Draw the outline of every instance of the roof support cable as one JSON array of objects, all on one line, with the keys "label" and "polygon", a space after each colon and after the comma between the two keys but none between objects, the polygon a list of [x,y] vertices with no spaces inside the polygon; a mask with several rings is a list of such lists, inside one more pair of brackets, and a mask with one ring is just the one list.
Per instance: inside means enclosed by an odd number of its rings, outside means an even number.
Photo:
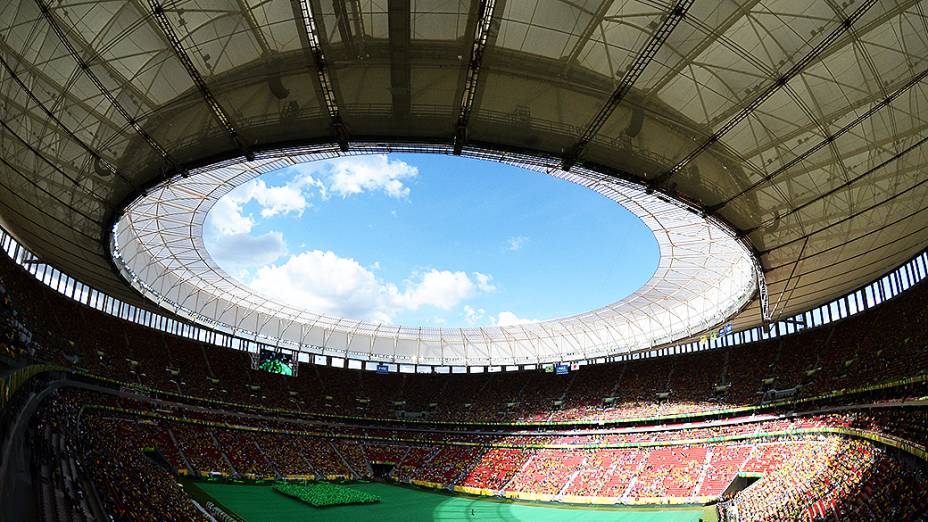
[{"label": "roof support cable", "polygon": [[274,60],[275,50],[271,45],[264,33],[262,28],[251,9],[246,0],[236,0],[238,6],[243,18],[248,26],[253,37],[261,50],[261,59],[264,65],[267,76],[267,85],[273,96],[278,100],[284,100],[289,96],[290,92],[284,85],[282,79],[279,65]]},{"label": "roof support cable", "polygon": [[835,141],[839,138],[871,117],[876,113],[889,105],[908,90],[928,77],[928,69],[925,69],[878,103],[837,131],[829,135],[801,154],[789,161],[743,190],[721,202],[708,208],[708,212],[714,212],[726,206],[732,201],[748,193],[753,191],[794,167],[819,150]]},{"label": "roof support cable", "polygon": [[173,27],[167,17],[164,9],[158,0],[148,0],[148,6],[158,26],[167,39],[173,49],[174,53],[181,62],[190,77],[199,90],[207,105],[216,120],[227,132],[236,148],[249,160],[254,160],[254,155],[242,142],[228,115],[212,93],[182,45]]},{"label": "roof support cable", "polygon": [[335,134],[335,138],[341,151],[347,152],[349,147],[348,132],[342,120],[333,85],[329,72],[327,61],[321,46],[314,15],[309,0],[298,0],[303,31],[307,39],[315,68],[315,73],[326,109],[329,115],[332,128]]},{"label": "roof support cable", "polygon": [[[897,161],[928,143],[928,135],[883,161],[843,183],[832,188],[827,191],[781,213],[770,219],[766,220],[755,226],[744,231],[746,236],[771,225],[777,221],[801,211],[806,208],[849,187],[859,181],[881,170],[892,163]],[[928,177],[918,182],[917,187],[928,181]],[[783,246],[783,245],[769,248],[766,253]],[[905,192],[895,194],[891,199]],[[797,241],[792,239],[787,244]],[[808,235],[819,233],[815,231]]]},{"label": "roof support cable", "polygon": [[77,63],[80,68],[112,106],[143,139],[162,159],[167,165],[170,171],[177,171],[178,165],[168,153],[139,123],[104,85],[90,65],[77,51],[53,16],[44,0],[35,0],[43,16],[71,56]]},{"label": "roof support cable", "polygon": [[273,52],[260,26],[246,0],[236,0],[242,16],[249,28],[254,38],[261,50],[263,58],[267,59]]},{"label": "roof support cable", "polygon": [[467,136],[467,126],[476,95],[483,54],[486,49],[496,4],[496,0],[480,0],[479,10],[468,68],[466,74],[453,143],[453,155],[461,155]]},{"label": "roof support cable", "polygon": [[[70,27],[67,22],[54,10],[50,8],[49,14],[63,30],[65,35],[87,62],[97,65],[106,72],[103,78],[109,77],[113,79],[120,88],[128,92],[130,103],[134,101],[143,106],[146,112],[157,108],[158,104],[153,100],[128,77],[107,59],[101,56],[101,53],[111,50],[112,46],[102,46],[103,42],[99,42],[100,47],[96,47],[85,39],[83,34],[74,27]],[[130,31],[144,22],[140,20],[122,29]],[[126,6],[122,6],[117,10],[116,18],[121,19],[121,10]],[[59,6],[58,10],[64,14],[64,18],[68,18],[67,11]],[[55,4],[61,4],[58,0]]]},{"label": "roof support cable", "polygon": [[127,131],[124,126],[115,121],[114,118],[107,117],[63,86],[60,82],[53,79],[11,47],[8,42],[0,38],[0,53],[6,55],[11,62],[15,62],[17,69],[26,73],[36,82],[44,83],[50,89],[60,94],[59,103],[67,103],[75,107],[79,108],[115,134],[121,137],[128,137],[132,130]]},{"label": "roof support cable", "polygon": [[[808,244],[810,236],[806,236],[795,261],[787,278],[782,289],[781,290],[773,310],[769,312],[770,316],[770,320],[780,309],[780,305],[786,293],[799,265],[803,260],[804,253]],[[793,287],[793,291],[798,285],[798,276],[797,281]],[[790,295],[792,295],[792,290],[790,290]]]},{"label": "roof support cable", "polygon": [[[128,183],[124,176],[107,160],[82,140],[61,122],[59,118],[52,113],[34,94],[33,90],[29,89],[4,58],[0,54],[0,63],[14,81],[26,94],[29,99],[53,122],[92,158],[95,171],[101,176],[105,176],[118,175],[119,178]],[[24,108],[24,111],[29,110]]]},{"label": "roof support cable", "polygon": [[605,19],[615,0],[604,0],[578,37],[577,43],[573,47],[562,69],[562,75],[566,76],[575,65],[581,54],[588,44],[596,29],[600,27]]},{"label": "roof support cable", "polygon": [[561,168],[566,171],[572,167],[580,156],[587,145],[598,133],[620,104],[657,53],[664,44],[671,33],[686,15],[695,0],[679,0],[670,11],[663,16],[661,22],[642,49],[635,58],[608,100],[592,119],[575,145],[567,151],[562,160]]},{"label": "roof support cable", "polygon": [[865,0],[853,13],[846,18],[811,50],[763,90],[760,95],[756,97],[710,136],[698,147],[678,162],[666,172],[660,175],[652,183],[657,186],[663,185],[670,178],[684,169],[696,158],[720,140],[736,127],[746,118],[752,114],[755,110],[809,66],[833,44],[839,40],[872,7],[876,4],[878,0]]},{"label": "roof support cable", "polygon": [[704,27],[703,33],[709,38],[705,38],[696,45],[679,60],[666,69],[664,73],[658,76],[656,80],[645,95],[645,99],[649,99],[658,93],[686,69],[696,63],[698,59],[706,50],[715,45],[725,41],[725,34],[736,24],[742,21],[762,0],[748,0],[732,10],[726,18],[716,25],[712,26],[706,25],[697,20],[691,22],[694,27]]}]

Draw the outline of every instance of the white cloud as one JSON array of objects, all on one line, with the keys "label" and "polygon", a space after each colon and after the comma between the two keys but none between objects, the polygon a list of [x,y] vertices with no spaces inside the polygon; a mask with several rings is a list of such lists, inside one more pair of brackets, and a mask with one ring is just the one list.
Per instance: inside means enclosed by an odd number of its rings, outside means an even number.
[{"label": "white cloud", "polygon": [[313,250],[292,256],[283,264],[265,266],[258,269],[250,285],[261,293],[311,311],[350,318],[389,323],[395,315],[403,311],[429,307],[451,309],[467,299],[475,297],[487,287],[490,276],[434,269],[405,281],[402,289],[394,283],[379,281],[373,272],[353,259],[340,257],[330,251]]},{"label": "white cloud", "polygon": [[482,308],[476,309],[469,305],[464,305],[465,318],[466,322],[470,325],[474,325],[482,320],[485,314],[485,310]]},{"label": "white cloud", "polygon": [[239,198],[235,197],[234,191],[219,199],[208,213],[206,221],[206,236],[215,235],[226,235],[241,234],[250,232],[255,223],[251,217],[242,215],[242,207],[243,203]]},{"label": "white cloud", "polygon": [[465,272],[440,271],[433,269],[423,275],[420,282],[408,286],[405,291],[397,295],[397,303],[404,308],[414,310],[426,305],[433,306],[446,310],[453,307],[463,300],[474,297],[479,289],[477,284]]},{"label": "white cloud", "polygon": [[496,291],[496,287],[492,283],[492,275],[485,274],[478,272],[474,272],[473,275],[477,285],[478,289],[482,292],[486,293],[490,293]]},{"label": "white cloud", "polygon": [[[312,204],[312,199],[327,200],[333,193],[345,197],[366,192],[380,192],[391,198],[407,198],[411,189],[405,184],[418,175],[418,169],[402,161],[392,161],[385,155],[341,158],[325,164],[296,165],[291,179],[283,185],[269,186],[264,179],[256,179],[238,187],[217,201],[208,215],[204,230],[204,239],[211,254],[219,264],[265,295],[311,311],[350,318],[389,323],[399,313],[427,308],[449,310],[478,295],[497,291],[492,276],[484,273],[432,269],[414,274],[399,284],[378,279],[374,273],[382,268],[376,261],[365,267],[352,258],[343,258],[330,251],[311,250],[285,258],[287,248],[282,233],[274,231],[259,235],[251,235],[259,220],[292,214],[300,217]],[[487,316],[484,310],[467,307],[465,318],[475,322]]]},{"label": "white cloud", "polygon": [[418,175],[418,169],[402,161],[390,161],[385,154],[360,157],[351,157],[333,161],[330,166],[329,190],[344,197],[368,191],[382,191],[390,197],[399,199],[409,196],[410,189],[403,183],[404,179],[412,178]]},{"label": "white cloud", "polygon": [[235,188],[216,202],[207,216],[207,235],[231,235],[249,233],[257,222],[251,215],[244,215],[244,206],[253,201],[259,206],[261,217],[266,218],[293,213],[299,217],[310,205],[307,198],[312,197],[312,188],[316,189],[321,197],[327,197],[327,190],[324,184],[310,175],[304,173],[296,176],[287,184],[279,186],[268,186],[263,179],[255,179]]},{"label": "white cloud", "polygon": [[510,311],[504,311],[499,313],[493,323],[496,326],[510,326],[535,323],[540,321],[536,319],[528,319],[520,318]]},{"label": "white cloud", "polygon": [[528,242],[529,238],[525,236],[517,236],[507,239],[507,251],[517,251],[523,248]]},{"label": "white cloud", "polygon": [[209,252],[218,263],[235,274],[242,274],[244,269],[267,265],[274,262],[287,253],[286,243],[280,232],[272,231],[256,236],[250,234],[257,222],[251,214],[244,215],[244,206],[253,201],[260,207],[260,217],[266,218],[293,213],[300,217],[309,204],[307,188],[316,187],[321,195],[326,195],[325,185],[308,174],[299,174],[285,185],[269,187],[264,180],[256,179],[235,188],[216,202],[208,214],[204,229],[204,241]]},{"label": "white cloud", "polygon": [[295,213],[300,217],[308,204],[301,185],[295,184],[289,184],[282,186],[268,187],[263,180],[257,179],[251,189],[251,198],[255,200],[261,208],[261,217],[268,218],[280,214]]},{"label": "white cloud", "polygon": [[258,269],[255,277],[250,284],[254,289],[268,296],[280,299],[294,306],[321,313],[377,321],[389,321],[391,288],[379,283],[373,273],[366,269],[353,259],[342,258],[330,251],[314,250],[291,256],[284,264],[267,266]]},{"label": "white cloud", "polygon": [[281,232],[269,232],[264,234],[256,236],[245,233],[228,235],[219,235],[208,238],[204,238],[208,252],[217,261],[219,265],[233,271],[248,268],[254,268],[272,263],[288,252]]},{"label": "white cloud", "polygon": [[[418,175],[418,169],[402,161],[391,161],[385,154],[361,157],[349,157],[335,160],[328,165],[328,172],[323,172],[313,163],[295,166],[296,173],[288,183],[278,186],[270,186],[262,179],[255,179],[237,187],[217,201],[208,214],[205,235],[210,236],[243,234],[251,232],[256,223],[254,216],[244,214],[244,207],[253,201],[260,207],[260,216],[266,218],[293,213],[299,217],[310,205],[309,199],[316,195],[323,200],[328,199],[331,191],[344,197],[368,191],[382,191],[391,198],[406,198],[411,190],[402,181]],[[326,178],[328,185],[314,174]]]}]

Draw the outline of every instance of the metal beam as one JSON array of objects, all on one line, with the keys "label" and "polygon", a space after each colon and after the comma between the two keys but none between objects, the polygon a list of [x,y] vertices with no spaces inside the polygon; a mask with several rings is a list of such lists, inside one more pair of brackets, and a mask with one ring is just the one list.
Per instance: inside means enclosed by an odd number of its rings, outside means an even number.
[{"label": "metal beam", "polygon": [[272,50],[246,1],[247,0],[236,0],[238,6],[242,15],[259,46],[265,59],[272,53]]},{"label": "metal beam", "polygon": [[409,116],[411,105],[411,67],[409,59],[409,49],[411,37],[410,6],[410,0],[388,0],[388,21],[390,65],[390,78],[393,116],[397,118],[405,118]]},{"label": "metal beam", "polygon": [[294,10],[298,16],[298,30],[304,43],[304,49],[308,49],[313,70],[317,83],[317,87],[330,118],[330,125],[340,149],[344,152],[349,149],[348,132],[342,120],[332,80],[329,73],[328,66],[321,44],[313,11],[309,0],[291,0]]},{"label": "metal beam", "polygon": [[466,74],[453,143],[453,152],[456,156],[461,154],[467,137],[467,127],[476,95],[480,71],[482,66],[482,58],[487,45],[496,4],[496,0],[480,0],[476,21],[474,38],[471,48],[470,60]]},{"label": "metal beam", "polygon": [[[107,74],[120,85],[120,87],[129,91],[131,95],[147,106],[149,110],[157,108],[158,104],[151,99],[117,69],[105,58],[101,57],[99,53],[91,43],[87,42],[79,32],[75,30],[59,17],[53,8],[49,8],[49,16],[63,31],[69,40],[80,50],[88,65],[99,65],[104,68]],[[120,9],[126,8],[124,4]],[[119,16],[118,12],[115,16]]]},{"label": "metal beam", "polygon": [[757,281],[759,304],[760,304],[759,308],[761,316],[761,320],[763,324],[769,323],[772,318],[772,315],[769,309],[769,302],[768,287],[764,270],[764,268],[758,256],[752,256],[752,260],[754,264]]},{"label": "metal beam", "polygon": [[[775,140],[757,144],[754,148],[743,152],[738,153],[742,158],[751,158],[758,155],[767,150],[775,149],[817,129],[821,130],[821,122],[833,122],[860,108],[870,106],[885,99],[888,94],[881,92],[876,92],[853,101],[853,103],[823,115],[817,121],[811,121],[786,133],[778,135]],[[901,85],[905,85],[908,81],[904,80],[890,85],[890,92],[895,92]]]},{"label": "metal beam", "polygon": [[253,159],[254,155],[242,142],[227,113],[209,89],[196,67],[183,47],[173,27],[168,20],[163,7],[158,0],[148,0],[149,9],[161,31],[167,39],[176,56],[181,62],[191,79],[200,91],[208,107],[219,124],[225,129],[236,148],[249,160]]},{"label": "metal beam", "polygon": [[336,26],[341,40],[352,56],[357,56],[355,51],[351,25],[348,19],[347,11],[347,7],[344,2],[336,1],[331,4],[334,10]]},{"label": "metal beam", "polygon": [[565,155],[562,159],[562,170],[569,170],[580,156],[587,145],[596,135],[630,91],[637,80],[666,41],[671,33],[686,15],[695,0],[679,0],[665,16],[648,41],[638,54],[606,103],[592,119],[578,141]]},{"label": "metal beam", "polygon": [[878,0],[865,0],[852,14],[845,19],[812,49],[772,83],[767,86],[762,92],[710,136],[698,147],[682,159],[669,170],[654,180],[654,185],[663,185],[667,180],[681,171],[692,161],[735,128],[761,105],[810,65],[845,33],[875,4]]},{"label": "metal beam", "polygon": [[[69,89],[50,77],[43,71],[30,61],[25,59],[21,55],[8,45],[5,39],[0,38],[0,52],[4,53],[8,55],[17,62],[17,66],[22,68],[32,76],[35,80],[40,81],[50,87],[55,93],[60,95],[62,99],[75,106],[92,116],[102,125],[106,126],[120,135],[127,135],[121,127],[109,118],[100,113],[93,107],[73,94]],[[33,85],[30,90],[37,89],[38,85]]]},{"label": "metal beam", "polygon": [[[709,208],[709,212],[715,212],[729,204],[733,200],[745,194],[753,191],[794,167],[822,148],[831,144],[843,135],[870,118],[876,113],[889,105],[896,99],[928,76],[928,68],[919,73],[887,97],[856,118],[794,158],[738,193],[719,203]],[[894,135],[893,140],[899,137]]]},{"label": "metal beam", "polygon": [[[117,174],[124,182],[129,183],[129,181],[120,173],[116,169],[109,161],[104,159],[99,152],[88,145],[69,129],[48,109],[22,81],[4,58],[0,54],[0,63],[9,75],[35,105],[41,109],[48,119],[52,122],[74,142],[88,154],[93,158],[98,174],[106,174],[110,175]],[[22,112],[32,114],[32,111],[22,107]],[[12,101],[7,99],[8,102]]]},{"label": "metal beam", "polygon": [[615,0],[603,0],[599,8],[593,15],[589,22],[581,33],[577,42],[572,49],[563,68],[563,74],[567,74],[579,57],[580,53],[585,49],[590,39],[595,31],[602,23]]},{"label": "metal beam", "polygon": [[[835,187],[828,191],[786,212],[779,219],[795,213],[811,205],[844,189],[862,179],[880,170],[915,150],[928,143],[928,135],[900,152],[852,179]],[[928,182],[928,176],[914,185],[861,210],[856,211],[841,219],[821,229],[810,232],[806,236],[814,235],[857,216],[904,195]],[[796,238],[776,246],[770,247],[760,254],[765,254],[793,243],[801,238]],[[752,233],[767,226],[769,222],[764,222],[748,230],[746,234]]]},{"label": "metal beam", "polygon": [[[906,0],[870,19],[862,26],[849,28],[848,32],[813,58],[804,68],[807,68],[820,62],[847,46],[857,41],[860,35],[865,35],[875,29],[886,27],[888,22],[902,14],[908,9],[918,4],[919,0]],[[709,122],[709,126],[713,126],[730,117],[738,111],[737,106],[724,110]],[[856,57],[854,59],[864,59]]]},{"label": "metal beam", "polygon": [[[714,38],[705,38],[682,59],[671,68],[660,78],[648,92],[649,97],[659,92],[665,86],[682,72],[685,68],[689,66],[711,46],[724,38],[724,34],[737,22],[749,14],[751,10],[762,0],[750,0],[750,3],[739,7],[735,10],[715,28],[711,30],[713,34]],[[699,26],[698,21],[694,21],[693,25]]]},{"label": "metal beam", "polygon": [[114,108],[128,123],[158,154],[171,170],[176,170],[178,166],[168,153],[148,132],[144,130],[138,122],[103,84],[90,66],[77,51],[61,27],[56,22],[44,0],[35,0],[44,18],[80,68]]},{"label": "metal beam", "polygon": [[[348,13],[352,27],[353,40],[352,42],[354,50],[359,57],[364,57],[366,52],[364,43],[365,35],[364,22],[361,9],[360,0],[347,0]],[[338,5],[340,2],[336,2]]]},{"label": "metal beam", "polygon": [[[351,55],[359,58],[363,58],[365,54],[364,35],[364,28],[360,5],[358,0],[350,0],[346,1],[336,1],[332,3],[334,9],[337,28],[340,37]],[[392,8],[388,7],[388,11]]]}]

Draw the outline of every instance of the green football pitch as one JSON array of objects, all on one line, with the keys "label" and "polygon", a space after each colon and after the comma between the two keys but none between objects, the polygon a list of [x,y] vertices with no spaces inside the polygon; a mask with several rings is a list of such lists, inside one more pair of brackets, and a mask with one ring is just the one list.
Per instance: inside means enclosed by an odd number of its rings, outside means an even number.
[{"label": "green football pitch", "polygon": [[378,483],[351,484],[351,488],[377,495],[383,500],[376,504],[315,508],[275,492],[269,485],[240,485],[204,482],[189,482],[184,485],[197,498],[204,494],[226,510],[250,522],[286,522],[297,521],[408,522],[431,521],[451,522],[462,521],[599,522],[697,522],[703,513],[703,509],[609,509],[556,507],[450,495],[405,487]]}]

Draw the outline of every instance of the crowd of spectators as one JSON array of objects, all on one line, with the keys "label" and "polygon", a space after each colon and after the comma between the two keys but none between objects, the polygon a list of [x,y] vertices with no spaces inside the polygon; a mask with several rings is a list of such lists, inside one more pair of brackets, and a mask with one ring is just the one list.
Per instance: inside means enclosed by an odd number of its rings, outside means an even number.
[{"label": "crowd of spectators", "polygon": [[719,497],[729,485],[734,477],[744,466],[751,455],[754,445],[720,445],[710,448],[709,457],[702,478],[697,481],[695,495],[699,497]]},{"label": "crowd of spectators", "polygon": [[116,521],[156,522],[165,520],[188,521],[206,521],[206,517],[198,510],[170,472],[160,467],[141,451],[133,434],[137,426],[129,426],[120,420],[90,419],[81,429],[86,441],[88,454],[84,458],[97,490],[103,498],[108,512]]},{"label": "crowd of spectators", "polygon": [[590,451],[584,463],[580,468],[572,483],[568,487],[565,493],[572,496],[585,497],[604,497],[615,498],[623,496],[631,480],[637,472],[642,461],[647,455],[647,451],[636,448],[625,448],[623,449],[603,449]]},{"label": "crowd of spectators", "polygon": [[[700,502],[720,496],[739,474],[755,474],[764,478],[744,491],[724,498],[725,516],[733,520],[775,520],[785,517],[825,517],[830,513],[905,517],[916,511],[892,507],[902,499],[924,510],[926,466],[912,463],[873,444],[836,435],[804,433],[801,429],[845,427],[877,432],[885,426],[897,428],[897,434],[923,435],[923,421],[912,407],[887,407],[773,419],[718,420],[714,426],[683,427],[671,425],[607,430],[594,434],[552,434],[459,432],[452,438],[442,431],[424,432],[411,440],[409,428],[370,428],[332,423],[318,436],[296,422],[245,414],[217,415],[175,404],[90,391],[63,389],[40,411],[37,428],[52,447],[67,448],[76,465],[63,458],[45,459],[47,479],[70,485],[72,508],[78,513],[87,502],[77,479],[83,469],[96,485],[107,511],[118,520],[155,520],[156,513],[170,513],[178,520],[197,520],[201,515],[171,475],[182,470],[274,478],[368,477],[373,473],[368,463],[395,463],[392,480],[483,489],[501,495],[517,494],[555,498],[599,497],[622,503]],[[665,435],[671,446],[592,449],[595,444],[653,443]],[[499,440],[520,440],[514,447],[492,447]],[[751,437],[727,442],[710,442],[721,436]],[[553,443],[576,447],[540,448]],[[74,419],[83,404],[81,424]]]},{"label": "crowd of spectators", "polygon": [[340,455],[355,477],[367,477],[371,475],[368,459],[361,444],[357,441],[345,440],[339,440],[334,443],[335,451]]},{"label": "crowd of spectators", "polygon": [[170,429],[177,443],[178,448],[186,457],[193,470],[202,475],[218,475],[233,476],[233,470],[230,463],[217,442],[211,430],[202,430],[195,425],[172,423]]},{"label": "crowd of spectators", "polygon": [[885,450],[862,441],[840,438],[825,438],[815,443],[791,444],[792,453],[774,466],[767,466],[764,479],[747,488],[722,504],[722,520],[778,521],[785,520],[917,520],[928,511],[928,478],[923,467],[892,456]]},{"label": "crowd of spectators", "polygon": [[628,495],[637,501],[643,498],[660,498],[664,497],[689,498],[695,496],[695,490],[701,473],[707,463],[707,456],[713,447],[706,445],[697,445],[693,446],[672,446],[652,449],[643,465],[638,472],[636,483]]},{"label": "crowd of spectators", "polygon": [[20,320],[18,309],[14,304],[13,299],[0,278],[0,355],[10,359],[14,359],[24,355],[24,350],[32,345],[32,333]]},{"label": "crowd of spectators", "polygon": [[617,420],[715,411],[721,409],[761,403],[774,390],[789,390],[793,397],[806,397],[838,389],[863,386],[928,373],[928,287],[918,286],[894,299],[854,317],[796,335],[715,350],[658,358],[588,366],[564,376],[538,371],[435,375],[403,374],[378,375],[369,371],[340,369],[301,363],[297,377],[287,377],[252,369],[253,359],[249,353],[212,346],[150,329],[109,316],[48,290],[19,267],[2,259],[4,336],[3,351],[20,359],[50,361],[128,383],[189,396],[315,414],[365,416],[375,418],[402,418],[413,414],[430,421],[507,422],[586,421]]},{"label": "crowd of spectators", "polygon": [[532,457],[535,450],[526,449],[494,448],[484,449],[483,453],[472,468],[459,484],[467,487],[499,491],[504,488]]},{"label": "crowd of spectators", "polygon": [[[314,477],[316,472],[302,452],[312,449],[312,444],[306,444],[302,438],[278,433],[261,433],[255,435],[256,443],[264,454],[271,462],[275,470],[280,474],[280,478],[299,477]],[[333,475],[347,475],[347,470],[340,466]]]},{"label": "crowd of spectators", "polygon": [[[401,482],[409,483],[414,473],[422,473],[427,462],[440,451],[440,447],[418,446],[407,446],[403,457],[397,462],[391,473],[391,479]],[[379,462],[373,459],[372,462]],[[443,483],[449,483],[448,481]]]},{"label": "crowd of spectators", "polygon": [[409,448],[408,446],[377,444],[369,444],[364,444],[364,450],[367,460],[372,463],[397,464],[401,462]]},{"label": "crowd of spectators", "polygon": [[534,452],[526,463],[507,485],[507,490],[520,492],[554,496],[560,494],[567,485],[571,477],[582,464],[587,452],[559,449],[539,449]]},{"label": "crowd of spectators", "polygon": [[[109,520],[131,522],[153,522],[165,520],[206,522],[207,518],[193,505],[190,498],[178,484],[170,466],[179,464],[179,457],[159,424],[140,420],[114,419],[97,416],[79,417],[81,403],[79,394],[53,395],[41,404],[27,439],[31,447],[34,489],[38,498],[40,518],[44,520],[63,520],[84,521],[99,520],[98,510],[103,510]],[[158,452],[169,464],[162,466],[149,452]]]},{"label": "crowd of spectators", "polygon": [[45,520],[65,520],[88,521],[95,519],[91,499],[86,493],[89,473],[81,456],[79,443],[68,435],[79,429],[75,419],[77,408],[74,403],[63,401],[45,401],[37,411],[38,422],[31,426],[26,441],[30,448],[32,475],[32,489],[36,496],[39,517]]},{"label": "crowd of spectators", "polygon": [[261,450],[253,432],[220,429],[214,431],[215,437],[218,446],[228,458],[230,464],[238,474],[248,478],[276,478],[276,474],[269,460]]},{"label": "crowd of spectators", "polygon": [[[783,410],[750,418],[704,421],[685,425],[639,422],[632,426],[601,430],[519,431],[489,422],[601,421],[709,411],[763,402],[775,390],[790,390],[799,397],[928,373],[928,288],[923,285],[857,317],[793,336],[707,352],[584,367],[564,377],[539,371],[439,375],[385,374],[302,364],[296,378],[253,370],[250,354],[183,339],[110,317],[45,289],[5,259],[0,264],[0,356],[15,363],[50,362],[118,381],[134,390],[170,392],[179,402],[153,402],[140,397],[80,391],[61,392],[42,405],[32,430],[34,466],[43,507],[83,520],[95,505],[86,484],[92,484],[102,506],[116,520],[202,520],[202,515],[175,480],[178,472],[236,477],[370,477],[373,463],[394,463],[393,480],[484,489],[497,493],[610,498],[622,502],[672,498],[690,500],[720,496],[738,473],[757,473],[764,477],[746,490],[724,498],[723,516],[743,520],[843,517],[901,519],[927,511],[926,468],[877,445],[836,435],[809,435],[801,430],[847,428],[887,435],[924,447],[928,436],[926,407],[898,401],[922,397],[925,387],[899,388],[894,402],[784,417]],[[434,429],[380,422],[412,412]],[[124,408],[87,410],[78,423],[80,404]],[[439,424],[462,420],[471,422],[471,431]],[[736,436],[731,442],[705,442],[705,438]],[[595,448],[644,443],[658,447]],[[267,414],[267,405],[289,411]],[[541,448],[549,444],[566,444],[572,448]]]}]

